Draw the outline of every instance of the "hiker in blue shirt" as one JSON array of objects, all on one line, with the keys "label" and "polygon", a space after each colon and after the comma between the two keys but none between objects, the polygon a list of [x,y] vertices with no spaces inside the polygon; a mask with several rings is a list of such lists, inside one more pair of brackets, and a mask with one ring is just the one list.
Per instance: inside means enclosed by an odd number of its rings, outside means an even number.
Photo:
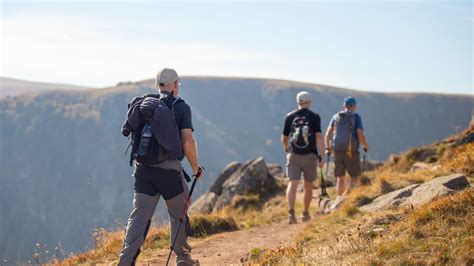
[{"label": "hiker in blue shirt", "polygon": [[[334,173],[337,178],[337,196],[347,195],[353,187],[355,178],[361,175],[361,170],[359,150],[360,142],[363,146],[366,153],[368,150],[368,146],[363,129],[362,120],[360,115],[356,113],[356,101],[354,97],[348,97],[344,99],[344,110],[339,112],[334,115],[330,122],[325,135],[326,150],[329,155],[333,150],[335,168],[334,169]],[[350,178],[346,191],[344,193],[345,183],[345,175],[346,169],[349,174]]]}]

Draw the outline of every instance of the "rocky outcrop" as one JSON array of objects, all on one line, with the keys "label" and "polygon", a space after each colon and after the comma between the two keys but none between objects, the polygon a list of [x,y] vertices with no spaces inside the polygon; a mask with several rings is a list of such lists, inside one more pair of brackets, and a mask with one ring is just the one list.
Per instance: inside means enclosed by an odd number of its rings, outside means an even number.
[{"label": "rocky outcrop", "polygon": [[396,207],[398,206],[409,197],[412,195],[414,189],[420,185],[418,184],[413,184],[406,187],[383,195],[378,197],[370,203],[361,207],[360,206],[360,210],[367,211],[373,211],[391,207]]},{"label": "rocky outcrop", "polygon": [[210,191],[216,193],[214,194],[220,195],[222,191],[222,186],[227,180],[242,164],[238,162],[235,161],[228,164],[218,176],[213,184],[210,189]]},{"label": "rocky outcrop", "polygon": [[414,190],[411,196],[406,199],[400,206],[412,206],[416,207],[429,202],[435,199],[443,196],[450,195],[470,187],[470,185],[467,179],[464,175],[457,174],[453,174],[447,176],[439,177],[421,185]]},{"label": "rocky outcrop", "polygon": [[217,200],[218,196],[217,194],[211,191],[208,191],[201,196],[190,206],[189,211],[190,213],[195,212],[208,213],[212,212],[212,211]]},{"label": "rocky outcrop", "polygon": [[410,206],[417,207],[440,197],[453,194],[469,187],[471,187],[467,179],[464,175],[456,174],[446,176],[438,177],[422,184],[414,184],[398,190],[383,195],[376,198],[370,203],[361,207],[359,210],[371,212],[400,206],[401,207]]},{"label": "rocky outcrop", "polygon": [[325,214],[331,213],[338,209],[346,200],[347,198],[347,196],[339,196],[334,200],[329,199],[331,198],[324,198],[319,201],[319,212]]},{"label": "rocky outcrop", "polygon": [[263,156],[256,159],[249,161],[244,164],[233,162],[227,165],[222,172],[218,176],[208,192],[207,192],[195,201],[190,208],[190,212],[196,212],[209,213],[220,209],[230,204],[235,195],[242,195],[250,193],[265,193],[265,191],[274,191],[277,187],[274,175],[281,175],[281,167],[274,164],[267,165],[265,162]]}]

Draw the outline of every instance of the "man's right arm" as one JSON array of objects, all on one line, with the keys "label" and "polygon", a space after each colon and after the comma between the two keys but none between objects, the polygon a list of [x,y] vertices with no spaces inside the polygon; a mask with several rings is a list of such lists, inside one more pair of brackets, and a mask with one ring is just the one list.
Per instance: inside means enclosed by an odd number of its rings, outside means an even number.
[{"label": "man's right arm", "polygon": [[365,135],[363,131],[362,119],[361,119],[360,115],[356,114],[356,121],[357,137],[360,142],[364,147],[365,152],[369,151],[368,150],[368,146]]},{"label": "man's right arm", "polygon": [[365,135],[362,129],[358,128],[360,129],[357,129],[357,133],[358,139],[363,146],[364,146],[364,150],[367,151],[368,151],[368,146]]},{"label": "man's right arm", "polygon": [[288,136],[286,136],[282,134],[281,139],[282,144],[285,152],[289,152]]},{"label": "man's right arm", "polygon": [[197,144],[192,132],[192,129],[188,128],[183,128],[185,129],[181,129],[182,143],[184,154],[190,165],[192,169],[194,175],[198,172],[199,166],[198,161]]},{"label": "man's right arm", "polygon": [[285,152],[288,153],[289,151],[288,137],[290,133],[291,129],[291,126],[289,117],[287,116],[284,121],[284,125],[282,134],[281,138],[281,142]]},{"label": "man's right arm", "polygon": [[334,132],[334,117],[333,117],[330,122],[327,129],[325,134],[325,138],[326,150],[328,151],[332,150],[333,147],[332,146],[331,139]]},{"label": "man's right arm", "polygon": [[329,126],[326,131],[325,136],[326,149],[332,149],[331,141],[331,137],[333,133],[334,129],[334,127],[330,126]]}]

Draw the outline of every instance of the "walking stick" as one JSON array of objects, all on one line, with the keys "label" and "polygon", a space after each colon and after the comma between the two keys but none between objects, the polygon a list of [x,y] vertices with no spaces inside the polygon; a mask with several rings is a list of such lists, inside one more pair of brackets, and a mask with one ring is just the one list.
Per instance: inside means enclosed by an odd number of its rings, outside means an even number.
[{"label": "walking stick", "polygon": [[184,207],[183,212],[179,220],[180,224],[179,222],[178,228],[174,237],[173,238],[172,244],[170,247],[170,252],[169,252],[166,264],[167,266],[169,265],[169,261],[173,250],[174,250],[174,246],[178,236],[179,232],[180,229],[184,219],[185,219],[189,205],[191,200],[191,196],[194,190],[196,183],[202,172],[202,168],[203,170],[204,168],[199,167],[197,172],[196,175],[193,175],[194,179],[189,193]]},{"label": "walking stick", "polygon": [[[320,198],[324,197],[328,197],[328,195],[326,189],[326,184],[323,172],[323,170],[324,169],[320,168],[321,187],[321,196]],[[321,161],[321,159],[319,156],[319,160]],[[327,178],[327,173],[326,176]]]},{"label": "walking stick", "polygon": [[363,173],[365,169],[366,163],[366,159],[367,151],[369,151],[365,148],[363,148],[364,152],[362,166],[362,170],[361,172]]},{"label": "walking stick", "polygon": [[329,151],[330,152],[326,152],[327,159],[326,164],[326,179],[328,176],[329,164],[330,160],[331,152]]}]

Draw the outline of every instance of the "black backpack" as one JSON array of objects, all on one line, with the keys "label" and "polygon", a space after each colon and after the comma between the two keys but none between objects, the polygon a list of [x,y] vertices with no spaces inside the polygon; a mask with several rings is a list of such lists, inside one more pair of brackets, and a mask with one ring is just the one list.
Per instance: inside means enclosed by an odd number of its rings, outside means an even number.
[{"label": "black backpack", "polygon": [[309,124],[307,117],[303,115],[296,115],[292,121],[291,132],[289,138],[292,152],[298,154],[306,154],[314,152],[315,146],[315,138],[314,133],[312,129]]},{"label": "black backpack", "polygon": [[[140,113],[140,117],[141,123],[137,130],[131,132],[130,145],[132,148],[130,155],[130,166],[132,166],[134,160],[140,164],[149,165],[154,165],[169,159],[169,153],[159,142],[152,132],[151,120],[155,112],[148,110],[148,112]],[[158,99],[157,105],[164,105],[171,110],[171,111],[174,116],[174,105],[182,100],[179,98],[172,98],[165,96],[161,96],[158,94],[149,94],[144,96],[137,104],[141,104],[146,98],[151,97]]]}]

